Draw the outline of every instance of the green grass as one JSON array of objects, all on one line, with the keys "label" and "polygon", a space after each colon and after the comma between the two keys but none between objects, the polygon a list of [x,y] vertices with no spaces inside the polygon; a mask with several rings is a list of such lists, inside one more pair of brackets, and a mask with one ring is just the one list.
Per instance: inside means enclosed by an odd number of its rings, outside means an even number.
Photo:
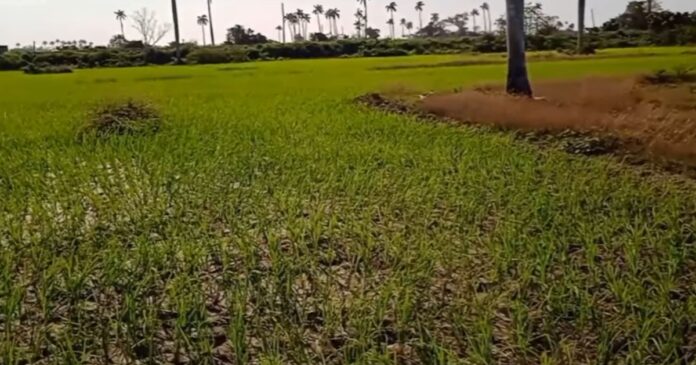
[{"label": "green grass", "polygon": [[[0,236],[0,360],[1,364],[46,363],[223,363],[252,364],[359,363],[489,364],[498,363],[580,363],[679,364],[693,361],[696,344],[696,191],[691,180],[626,167],[609,158],[583,158],[530,146],[505,133],[422,123],[409,117],[388,115],[353,105],[350,99],[364,92],[400,87],[422,90],[443,90],[504,79],[503,65],[376,71],[375,66],[448,62],[464,56],[425,56],[393,59],[344,59],[243,64],[221,72],[224,66],[81,70],[69,75],[0,74]],[[165,123],[158,135],[79,141],[75,138],[92,105],[123,98],[148,98],[162,111]],[[533,80],[601,74],[628,74],[696,62],[696,56],[674,51],[656,57],[532,63]]]}]

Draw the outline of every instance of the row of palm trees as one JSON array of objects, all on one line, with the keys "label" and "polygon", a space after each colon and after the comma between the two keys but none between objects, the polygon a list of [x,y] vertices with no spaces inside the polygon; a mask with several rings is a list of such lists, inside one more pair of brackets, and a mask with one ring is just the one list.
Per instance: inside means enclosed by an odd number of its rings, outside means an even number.
[{"label": "row of palm trees", "polygon": [[[524,21],[524,0],[506,0],[508,51],[508,66],[507,89],[508,93],[532,97],[532,90],[529,82],[526,63]],[[179,22],[177,7],[177,0],[171,0],[175,36],[176,56],[177,63],[181,63]],[[209,13],[207,19],[199,16],[198,23],[204,29],[206,21],[210,26],[211,34],[211,43],[215,44],[212,23],[211,0],[206,0]],[[368,28],[368,13],[367,0],[357,0],[363,7],[362,12],[355,12],[362,18],[360,24],[364,27],[366,36]],[[295,31],[297,35],[298,26],[306,32],[309,16],[303,10],[300,17],[297,11],[294,15],[298,18]],[[332,31],[337,35],[338,29],[335,21],[340,15],[340,11],[336,9],[331,9],[330,15],[326,18],[333,20]],[[421,1],[417,1],[415,9],[419,12],[420,27],[423,28],[422,19],[422,12],[425,4]],[[394,24],[393,15],[396,11],[396,5],[393,1],[386,7],[391,16],[390,23]],[[126,18],[124,11],[116,11],[117,19],[120,23],[123,37],[123,22]],[[579,0],[581,13],[584,14],[584,0]],[[315,7],[316,15],[320,16],[322,8]],[[285,15],[283,21],[283,30],[287,20]],[[491,16],[487,5],[485,11]],[[579,46],[582,41],[582,36],[579,36]],[[300,26],[300,21],[304,23],[304,27]],[[392,37],[394,32],[392,27]]]}]

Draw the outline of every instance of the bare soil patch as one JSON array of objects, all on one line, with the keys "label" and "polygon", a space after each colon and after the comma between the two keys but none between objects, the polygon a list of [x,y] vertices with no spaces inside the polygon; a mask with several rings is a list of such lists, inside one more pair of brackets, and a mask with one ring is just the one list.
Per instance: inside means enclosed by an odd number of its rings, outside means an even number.
[{"label": "bare soil patch", "polygon": [[[675,79],[670,77],[656,81],[652,78],[643,77],[638,79],[590,78],[580,80],[540,82],[535,83],[535,99],[518,98],[506,95],[501,86],[483,86],[470,90],[425,96],[410,106],[417,115],[425,114],[463,123],[488,126],[521,132],[523,136],[543,144],[560,144],[567,152],[591,155],[613,153],[627,157],[630,162],[641,162],[653,161],[672,168],[686,168],[691,171],[696,167],[696,83],[690,78]],[[380,107],[387,106],[389,110],[399,109],[392,105],[395,101],[370,104]]]}]

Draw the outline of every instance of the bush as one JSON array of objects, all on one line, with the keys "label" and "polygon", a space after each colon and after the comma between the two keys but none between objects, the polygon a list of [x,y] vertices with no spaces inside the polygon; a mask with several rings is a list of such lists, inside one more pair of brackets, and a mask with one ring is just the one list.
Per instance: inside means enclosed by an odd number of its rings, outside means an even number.
[{"label": "bush", "polygon": [[187,62],[194,64],[215,64],[228,63],[230,60],[230,56],[224,48],[200,48],[191,52],[187,57]]}]

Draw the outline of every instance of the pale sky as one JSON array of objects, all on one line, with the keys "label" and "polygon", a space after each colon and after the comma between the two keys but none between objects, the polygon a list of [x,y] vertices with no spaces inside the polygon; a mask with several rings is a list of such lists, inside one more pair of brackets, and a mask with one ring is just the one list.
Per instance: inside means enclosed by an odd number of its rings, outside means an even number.
[{"label": "pale sky", "polygon": [[[40,43],[45,40],[85,40],[99,44],[106,44],[112,35],[120,33],[120,27],[112,12],[121,9],[130,15],[139,8],[146,7],[155,11],[161,22],[171,23],[170,0],[0,0],[0,44],[13,46],[17,43],[29,44],[33,41]],[[322,4],[326,8],[340,8],[342,15],[339,25],[344,27],[346,34],[353,34],[354,14],[359,5],[356,0],[213,0],[213,15],[217,42],[224,40],[226,29],[236,24],[241,24],[261,32],[270,38],[277,38],[276,26],[280,24],[280,2],[285,1],[286,10],[293,11],[300,8],[310,13],[314,4]],[[201,29],[196,23],[196,16],[206,13],[206,0],[178,0],[182,39],[201,41]],[[436,12],[443,17],[470,10],[480,5],[484,0],[425,0],[424,19],[429,18],[429,13]],[[588,9],[594,9],[598,25],[623,11],[629,0],[587,0]],[[577,0],[536,0],[543,4],[547,13],[560,16],[564,20],[575,23]],[[385,7],[390,0],[369,0],[370,26],[382,28],[382,35],[388,34],[386,22],[388,17]],[[414,9],[415,0],[396,0],[399,7],[395,19],[405,18],[418,24],[418,16]],[[696,11],[696,0],[662,0],[663,6],[668,9],[683,11]],[[488,0],[493,17],[497,18],[504,10],[505,0]],[[138,39],[137,34],[127,20],[126,35],[128,39]],[[310,29],[316,31],[316,19],[312,18]],[[173,40],[173,34],[169,34],[165,41]],[[592,26],[588,10],[588,26]]]}]

